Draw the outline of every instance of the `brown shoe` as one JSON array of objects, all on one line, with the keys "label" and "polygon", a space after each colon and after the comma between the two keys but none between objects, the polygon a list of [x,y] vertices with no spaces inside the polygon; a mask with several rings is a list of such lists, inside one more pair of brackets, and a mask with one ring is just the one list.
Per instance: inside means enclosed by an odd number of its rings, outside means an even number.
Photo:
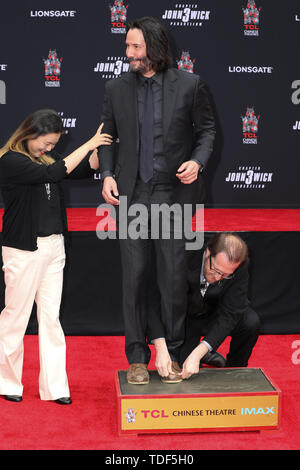
[{"label": "brown shoe", "polygon": [[129,384],[135,384],[133,385],[142,384],[148,384],[149,382],[149,374],[147,369],[147,365],[142,363],[133,363],[132,365],[131,363],[127,372],[127,380]]},{"label": "brown shoe", "polygon": [[181,376],[179,374],[181,371],[181,369],[178,363],[179,362],[176,362],[172,361],[172,367],[173,373],[168,375],[167,377],[161,377],[161,381],[164,383],[179,383],[183,380]]}]

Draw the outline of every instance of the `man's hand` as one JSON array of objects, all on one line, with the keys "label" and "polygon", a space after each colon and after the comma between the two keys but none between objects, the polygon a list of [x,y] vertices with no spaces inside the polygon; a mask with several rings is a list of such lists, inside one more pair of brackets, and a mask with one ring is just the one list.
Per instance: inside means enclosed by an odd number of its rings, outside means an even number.
[{"label": "man's hand", "polygon": [[208,351],[208,349],[206,345],[202,343],[200,343],[190,354],[185,361],[183,365],[181,375],[183,379],[189,379],[193,374],[197,374],[199,372],[200,362],[202,358]]},{"label": "man's hand", "polygon": [[176,175],[180,181],[184,184],[190,184],[197,180],[199,170],[201,166],[200,164],[194,161],[190,160],[189,161],[183,162],[178,169]]},{"label": "man's hand", "polygon": [[108,176],[104,178],[102,194],[103,197],[108,204],[117,205],[119,205],[119,200],[114,197],[115,196],[119,196],[116,180],[112,177]]},{"label": "man's hand", "polygon": [[155,365],[160,376],[163,377],[167,377],[172,373],[172,361],[168,351],[166,343],[164,338],[158,338],[153,341],[154,344],[156,349],[156,356]]}]

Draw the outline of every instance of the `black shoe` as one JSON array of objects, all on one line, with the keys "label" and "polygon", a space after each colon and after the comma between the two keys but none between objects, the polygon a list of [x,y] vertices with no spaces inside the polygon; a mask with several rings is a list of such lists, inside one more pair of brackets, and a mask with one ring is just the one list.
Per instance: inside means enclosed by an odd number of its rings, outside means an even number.
[{"label": "black shoe", "polygon": [[218,352],[212,351],[210,352],[208,352],[201,360],[201,364],[205,364],[210,366],[222,368],[226,366],[226,361],[224,357],[220,354]]},{"label": "black shoe", "polygon": [[56,403],[64,405],[68,405],[72,403],[72,401],[70,397],[62,397],[60,398],[55,400]]},{"label": "black shoe", "polygon": [[4,395],[4,398],[9,401],[16,402],[21,402],[22,400],[22,396],[14,395]]}]

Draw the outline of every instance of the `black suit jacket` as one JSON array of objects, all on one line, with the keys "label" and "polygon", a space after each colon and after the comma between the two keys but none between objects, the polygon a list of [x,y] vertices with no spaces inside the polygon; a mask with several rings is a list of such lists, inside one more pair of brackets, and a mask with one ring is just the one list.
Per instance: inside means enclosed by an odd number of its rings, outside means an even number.
[{"label": "black suit jacket", "polygon": [[[204,339],[216,351],[220,345],[231,332],[240,320],[249,304],[248,295],[248,262],[238,268],[235,272],[233,278],[228,280],[224,279],[208,286],[203,298],[200,291],[200,275],[205,248],[197,251],[187,251],[188,272],[187,295],[187,321],[188,323],[187,334],[195,336],[203,336],[204,328],[206,332]],[[148,332],[149,340],[151,341],[157,338],[165,337],[164,327],[162,323],[159,311],[159,300],[157,297],[157,290],[150,284],[149,291],[151,291],[151,295],[148,320]],[[190,339],[186,337],[185,339],[186,343]]]},{"label": "black suit jacket", "polygon": [[[212,152],[215,133],[214,120],[212,111],[204,85],[199,76],[174,69],[169,69],[163,75],[163,131],[164,153],[173,186],[174,202],[186,203],[197,202],[201,196],[204,185],[199,171],[199,179],[190,185],[183,185],[176,177],[177,170],[181,163],[194,158],[204,167]],[[139,163],[139,149],[140,143],[137,101],[137,78],[135,73],[129,72],[119,78],[106,82],[103,111],[101,120],[104,124],[103,132],[108,133],[119,139],[118,151],[116,159],[113,146],[102,146],[100,153],[100,172],[110,171],[114,174],[117,181],[120,195],[126,195],[130,203],[138,173]]]},{"label": "black suit jacket", "polygon": [[216,350],[224,340],[231,332],[242,317],[245,310],[249,304],[248,295],[248,282],[249,278],[248,269],[248,262],[241,266],[236,270],[232,279],[223,279],[220,281],[209,285],[203,298],[200,291],[200,275],[205,248],[196,252],[188,252],[188,316],[195,319],[207,321],[209,327],[204,339]]}]

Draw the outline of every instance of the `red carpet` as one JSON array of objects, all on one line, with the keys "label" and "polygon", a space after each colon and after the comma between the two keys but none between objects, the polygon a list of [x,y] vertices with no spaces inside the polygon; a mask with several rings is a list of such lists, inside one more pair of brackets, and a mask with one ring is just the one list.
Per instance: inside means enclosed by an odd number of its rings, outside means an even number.
[{"label": "red carpet", "polygon": [[[123,353],[124,337],[67,337],[68,357],[68,372],[73,401],[73,405],[63,406],[50,402],[42,402],[38,395],[38,352],[36,336],[25,336],[24,387],[24,398],[22,403],[12,403],[0,398],[1,434],[0,449],[13,450],[98,450],[184,450],[209,449],[224,450],[295,450],[300,448],[300,431],[299,427],[300,399],[299,379],[300,375],[300,335],[261,336],[251,357],[250,367],[261,367],[283,393],[283,412],[280,430],[181,434],[143,435],[136,437],[119,437],[117,431],[117,418],[116,395],[114,385],[114,375],[116,370],[126,369],[127,365]],[[225,342],[220,351],[226,352],[229,342]],[[294,341],[298,341],[297,349],[293,348]]]},{"label": "red carpet", "polygon": [[[250,362],[249,367],[261,367],[283,393],[282,423],[279,430],[185,434],[143,435],[136,437],[119,437],[117,431],[117,410],[114,380],[115,371],[128,368],[124,353],[124,337],[67,337],[68,355],[68,372],[73,401],[71,406],[61,406],[51,402],[42,402],[38,395],[38,349],[36,336],[25,336],[24,385],[24,398],[21,404],[12,403],[0,398],[1,433],[0,450],[185,450],[295,450],[300,448],[300,431],[299,427],[300,405],[300,335],[283,335],[269,336],[265,335],[259,338]],[[205,231],[300,231],[300,210],[290,209],[233,209],[205,209]],[[96,208],[68,209],[69,230],[74,231],[94,231],[100,219],[96,214]],[[228,340],[220,347],[220,352],[227,352]],[[2,228],[2,218],[3,210],[0,209],[0,231]],[[298,341],[297,346],[299,353],[293,347],[294,341]],[[293,353],[296,360],[292,361]],[[154,368],[153,361],[150,366]]]},{"label": "red carpet", "polygon": [[[204,229],[207,231],[295,231],[300,231],[300,209],[205,209],[204,222]],[[101,219],[96,213],[96,208],[67,208],[69,231],[95,231],[97,225]],[[0,232],[2,229],[2,221],[3,209],[0,209]]]},{"label": "red carpet", "polygon": [[[204,231],[296,231],[300,231],[300,209],[209,209],[205,209],[204,216]],[[96,215],[96,208],[77,208],[75,209],[68,209],[68,216],[69,230],[74,231],[94,231],[101,218]]]}]

